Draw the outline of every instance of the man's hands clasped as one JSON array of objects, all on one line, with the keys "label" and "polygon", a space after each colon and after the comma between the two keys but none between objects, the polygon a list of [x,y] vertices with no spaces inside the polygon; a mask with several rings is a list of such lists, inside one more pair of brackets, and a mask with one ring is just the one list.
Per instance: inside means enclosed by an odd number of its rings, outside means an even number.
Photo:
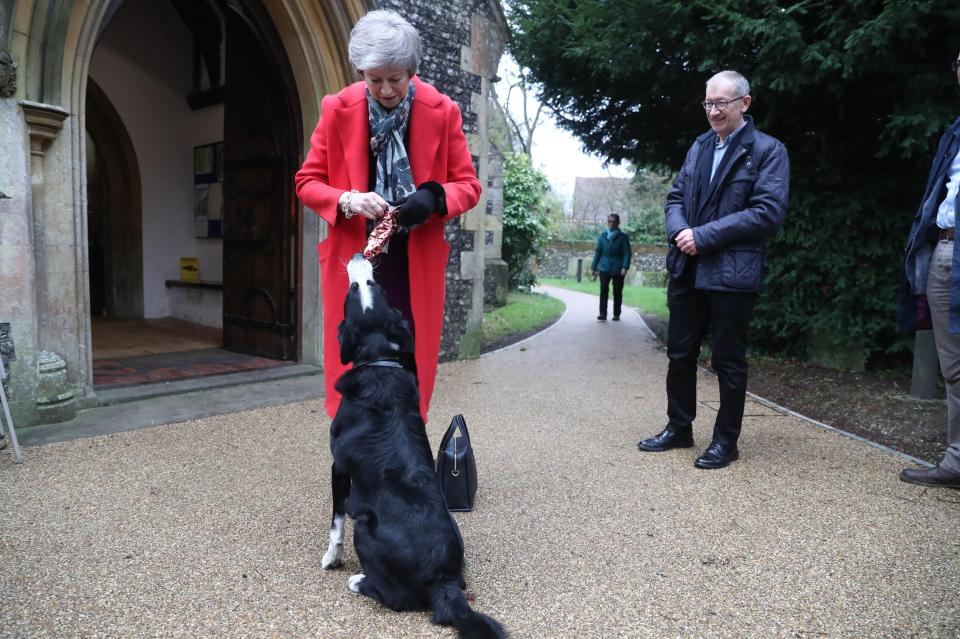
[{"label": "man's hands clasped", "polygon": [[674,240],[678,248],[684,253],[690,255],[697,255],[697,247],[694,238],[693,230],[688,228],[679,232],[676,236]]}]

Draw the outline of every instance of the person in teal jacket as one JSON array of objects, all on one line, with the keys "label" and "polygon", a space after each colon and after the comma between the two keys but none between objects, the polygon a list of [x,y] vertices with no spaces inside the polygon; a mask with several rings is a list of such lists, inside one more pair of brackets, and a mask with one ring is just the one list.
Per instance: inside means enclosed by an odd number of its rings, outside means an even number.
[{"label": "person in teal jacket", "polygon": [[619,229],[620,219],[618,214],[613,213],[608,216],[608,229],[598,237],[591,270],[595,280],[599,271],[600,279],[600,300],[598,321],[606,321],[607,314],[609,286],[612,279],[613,285],[613,321],[619,321],[621,312],[623,287],[625,276],[629,267],[632,254],[628,235]]}]

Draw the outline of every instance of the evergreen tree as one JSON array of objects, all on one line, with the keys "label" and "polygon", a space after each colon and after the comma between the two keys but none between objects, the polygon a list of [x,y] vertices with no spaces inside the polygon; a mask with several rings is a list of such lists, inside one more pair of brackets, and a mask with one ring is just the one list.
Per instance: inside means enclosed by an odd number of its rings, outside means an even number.
[{"label": "evergreen tree", "polygon": [[861,344],[869,358],[902,352],[906,343],[894,333],[903,244],[918,203],[938,135],[960,112],[960,89],[949,67],[960,49],[960,15],[955,0],[631,0],[513,0],[510,17],[515,31],[510,50],[542,85],[541,96],[560,124],[581,138],[587,148],[613,159],[677,170],[690,142],[709,127],[700,106],[707,77],[725,68],[739,70],[751,81],[754,103],[750,111],[759,127],[786,143],[792,164],[790,209],[786,227],[771,244],[767,290],[758,307],[753,332],[756,343],[773,350],[802,356],[810,332],[829,332],[837,344]]}]

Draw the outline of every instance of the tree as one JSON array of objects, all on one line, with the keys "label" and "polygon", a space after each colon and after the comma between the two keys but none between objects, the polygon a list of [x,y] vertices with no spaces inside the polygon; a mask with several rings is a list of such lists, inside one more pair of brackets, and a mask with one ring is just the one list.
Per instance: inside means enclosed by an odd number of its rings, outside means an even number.
[{"label": "tree", "polygon": [[548,181],[544,174],[532,166],[529,156],[522,154],[507,154],[504,159],[503,216],[503,231],[502,256],[508,267],[510,288],[529,288],[537,281],[530,269],[530,259],[538,254],[545,240],[548,226],[548,212],[545,205],[545,196],[548,191]]},{"label": "tree", "polygon": [[557,122],[580,137],[587,148],[615,160],[627,159],[639,165],[677,168],[693,137],[708,128],[700,105],[706,78],[725,67],[739,70],[751,80],[755,123],[787,144],[792,164],[790,211],[785,230],[771,243],[767,291],[759,303],[752,331],[759,344],[771,350],[802,355],[809,334],[829,332],[837,344],[862,344],[865,355],[878,358],[904,351],[905,343],[894,334],[902,249],[939,133],[960,111],[960,92],[948,66],[957,54],[960,19],[954,0],[692,0],[636,0],[626,3],[603,0],[514,0],[510,17],[515,31],[510,50],[542,86],[540,99],[551,109]]}]

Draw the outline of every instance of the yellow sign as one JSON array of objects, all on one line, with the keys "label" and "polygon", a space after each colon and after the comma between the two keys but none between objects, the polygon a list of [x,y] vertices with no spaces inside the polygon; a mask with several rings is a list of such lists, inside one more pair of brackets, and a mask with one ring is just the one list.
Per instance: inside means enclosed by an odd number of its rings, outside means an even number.
[{"label": "yellow sign", "polygon": [[179,257],[180,271],[180,280],[186,282],[199,282],[200,278],[199,261],[199,257]]}]

